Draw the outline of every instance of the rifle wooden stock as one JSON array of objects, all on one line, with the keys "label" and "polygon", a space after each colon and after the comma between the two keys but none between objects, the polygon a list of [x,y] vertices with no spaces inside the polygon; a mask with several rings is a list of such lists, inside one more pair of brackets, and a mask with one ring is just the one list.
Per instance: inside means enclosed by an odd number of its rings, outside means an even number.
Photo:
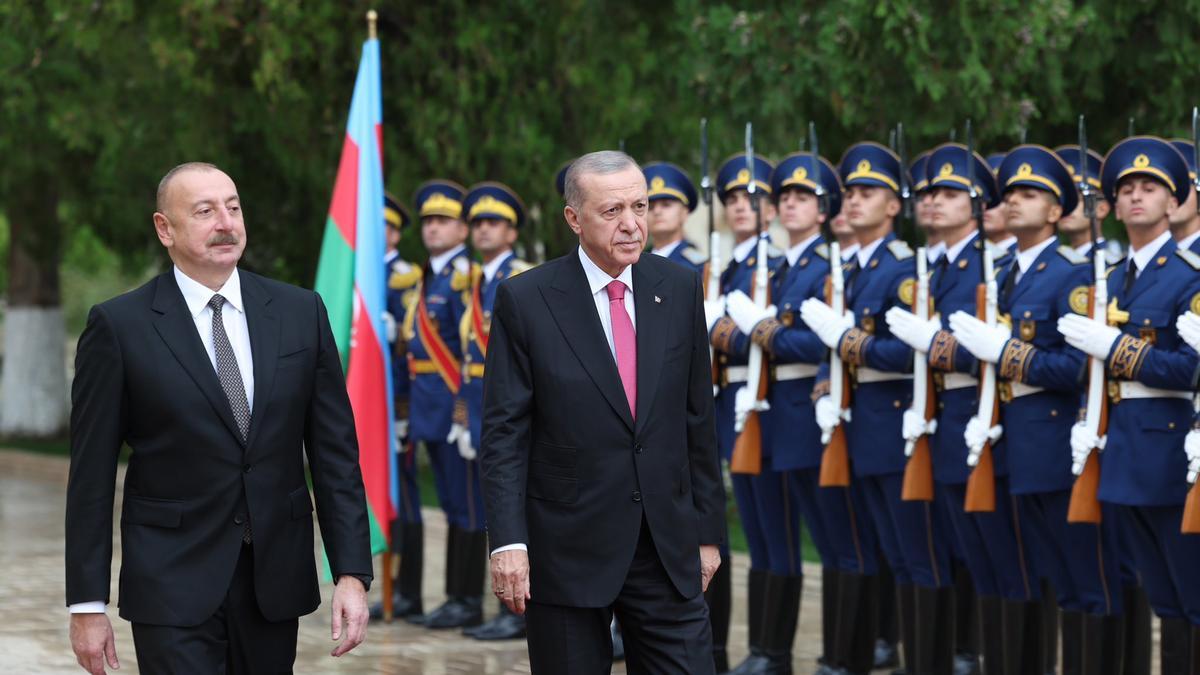
[{"label": "rifle wooden stock", "polygon": [[[963,509],[967,512],[993,512],[995,508],[995,475],[991,444],[986,440],[978,460],[968,479]],[[976,295],[977,317],[986,321],[986,284],[979,284]],[[994,399],[992,414],[988,424],[993,427],[998,419],[998,400]],[[984,378],[980,377],[980,395],[983,395]],[[994,367],[989,364],[982,367]]]},{"label": "rifle wooden stock", "polygon": [[1181,533],[1186,534],[1200,534],[1200,480],[1196,481],[1189,490],[1185,503],[1181,527]]},{"label": "rifle wooden stock", "polygon": [[[902,487],[902,501],[933,501],[934,485],[929,435],[922,435],[916,440],[913,451],[906,464]],[[936,405],[932,375],[930,371],[927,376],[925,419],[932,419],[936,414]]]},{"label": "rifle wooden stock", "polygon": [[[1093,450],[1085,462],[1083,470],[1073,484],[1067,517],[1068,523],[1082,523],[1099,524],[1102,519],[1101,505],[1098,496],[1100,477],[1100,469],[1097,450]],[[1108,412],[1106,378],[1102,377],[1098,390],[1100,392],[1099,406],[1100,413],[1097,437],[1103,437],[1107,431]],[[1094,285],[1089,291],[1088,316],[1094,316],[1095,309],[1096,289]],[[1093,390],[1091,379],[1097,372],[1091,367],[1093,359],[1089,359],[1089,391]]]},{"label": "rifle wooden stock", "polygon": [[[757,475],[761,473],[762,467],[762,434],[760,417],[757,411],[751,411],[747,416],[743,429],[736,439],[730,462],[730,473]],[[756,397],[760,400],[767,398],[768,374],[767,362],[764,357]]]}]

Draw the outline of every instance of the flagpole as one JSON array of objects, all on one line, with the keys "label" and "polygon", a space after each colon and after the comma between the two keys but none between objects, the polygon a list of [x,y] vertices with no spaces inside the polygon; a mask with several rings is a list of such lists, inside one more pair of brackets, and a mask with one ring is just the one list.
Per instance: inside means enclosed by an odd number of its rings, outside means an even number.
[{"label": "flagpole", "polygon": [[366,13],[366,17],[368,26],[368,39],[377,39],[377,21],[378,15],[375,9],[371,9]]}]

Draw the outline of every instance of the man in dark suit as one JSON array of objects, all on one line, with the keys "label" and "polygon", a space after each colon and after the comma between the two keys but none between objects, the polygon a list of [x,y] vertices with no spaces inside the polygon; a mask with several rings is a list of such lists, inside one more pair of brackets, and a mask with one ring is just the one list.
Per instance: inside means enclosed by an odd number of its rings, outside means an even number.
[{"label": "man in dark suit", "polygon": [[610,619],[615,612],[624,632],[630,672],[712,674],[711,630],[702,591],[721,562],[717,547],[725,539],[724,494],[717,456],[709,358],[700,279],[695,273],[659,256],[643,256],[648,202],[646,182],[637,164],[624,153],[607,151],[586,155],[573,162],[566,178],[566,220],[580,241],[578,250],[502,283],[498,289],[489,342],[481,450],[494,592],[518,613],[526,613],[531,670],[537,673],[606,673],[611,669]]},{"label": "man in dark suit", "polygon": [[72,645],[80,665],[93,674],[118,666],[113,633],[104,609],[109,599],[114,487],[118,456],[123,443],[131,447],[121,517],[120,616],[132,622],[139,667],[143,673],[290,673],[296,652],[298,618],[319,606],[310,500],[303,459],[307,455],[325,548],[337,585],[333,599],[334,657],[347,652],[365,639],[365,591],[372,574],[367,516],[352,413],[325,308],[317,294],[236,269],[247,240],[240,202],[233,180],[211,164],[191,163],[174,168],[160,182],[154,225],[175,266],[132,292],[93,307],[78,346],[71,427],[71,463],[66,512],[66,589]]}]

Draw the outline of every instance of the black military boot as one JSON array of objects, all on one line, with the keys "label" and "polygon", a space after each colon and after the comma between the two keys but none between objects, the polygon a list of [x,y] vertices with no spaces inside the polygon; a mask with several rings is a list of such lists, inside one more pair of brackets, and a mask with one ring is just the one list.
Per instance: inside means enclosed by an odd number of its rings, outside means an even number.
[{"label": "black military boot", "polygon": [[[400,543],[400,547],[395,547],[400,559],[399,568],[393,582],[393,601],[392,614],[393,618],[401,618],[413,623],[419,623],[423,618],[423,608],[421,590],[423,575],[423,546],[424,538],[422,523],[404,523],[402,527],[393,529],[394,540]],[[370,620],[378,620],[383,618],[383,610],[382,603],[377,603],[370,608]]]},{"label": "black military boot", "polygon": [[897,599],[900,633],[903,653],[904,669],[893,671],[893,675],[903,674],[908,675],[916,673],[913,657],[916,643],[916,631],[918,619],[916,612],[915,586],[911,584],[897,585]]},{"label": "black military boot", "polygon": [[1006,675],[1005,656],[1005,628],[1002,602],[998,596],[985,596],[981,595],[976,598],[981,629],[980,633],[981,639],[980,649],[982,655],[983,675]]},{"label": "black military boot", "polygon": [[799,616],[802,577],[783,576],[767,573],[764,579],[762,606],[762,618],[760,624],[760,650],[758,654],[753,654],[744,661],[732,672],[737,675],[792,675],[792,649]]},{"label": "black military boot", "polygon": [[1043,625],[1044,605],[1040,600],[1030,601],[1020,601],[1002,600],[1003,614],[1004,666],[1006,675],[1025,675],[1044,672],[1047,660],[1045,646],[1046,633]]},{"label": "black military boot", "polygon": [[821,626],[822,652],[817,661],[819,667],[814,675],[832,675],[835,671],[833,665],[833,657],[835,650],[836,625],[838,594],[838,585],[841,572],[832,566],[823,566],[821,582]]},{"label": "black military boot", "polygon": [[965,564],[958,563],[954,566],[955,580],[955,618],[956,622],[955,633],[955,654],[954,675],[980,675],[980,614],[977,604],[977,597],[973,580]]},{"label": "black military boot", "polygon": [[424,625],[432,629],[445,629],[475,626],[482,623],[482,570],[479,561],[475,560],[487,545],[483,537],[484,533],[467,531],[451,526],[449,534],[446,581],[448,600],[428,615]]},{"label": "black military boot", "polygon": [[[1057,603],[1053,603],[1053,612],[1048,611],[1048,607],[1044,600],[1024,603],[1026,616],[1022,651],[1025,659],[1023,672],[1037,673],[1042,672],[1052,675],[1056,671],[1057,663],[1058,610]],[[1047,627],[1046,622],[1052,618],[1053,622],[1052,626]],[[1052,649],[1055,656],[1050,656]]]},{"label": "black military boot", "polygon": [[1190,645],[1192,628],[1185,619],[1171,618],[1162,618],[1160,622],[1160,671],[1163,675],[1178,673],[1182,675],[1191,675],[1194,671],[1189,663],[1191,650]]},{"label": "black military boot", "polygon": [[747,675],[751,673],[757,673],[758,664],[764,656],[762,641],[766,610],[765,597],[768,575],[767,571],[750,568],[748,578],[748,631],[749,653],[745,659],[729,672],[733,675]]},{"label": "black military boot", "polygon": [[1152,650],[1151,609],[1144,589],[1140,585],[1124,587],[1123,592],[1124,643],[1122,675],[1150,675]]},{"label": "black military boot", "polygon": [[625,660],[625,651],[621,627],[618,621],[614,618],[610,623],[610,637],[613,647],[613,661],[617,662]]},{"label": "black military boot", "polygon": [[[952,588],[939,589],[913,586],[914,618],[912,657],[906,660],[906,672],[910,675],[951,675],[953,668],[954,641],[953,636],[953,619],[954,605]],[[906,653],[910,646],[905,645]]]},{"label": "black military boot", "polygon": [[831,666],[838,675],[865,675],[871,671],[874,659],[874,645],[877,634],[878,608],[878,579],[873,576],[842,572],[837,583],[837,601],[834,648]]},{"label": "black military boot", "polygon": [[1082,627],[1078,652],[1078,668],[1069,672],[1066,663],[1066,653],[1068,646],[1068,615],[1076,613],[1064,610],[1062,614],[1063,620],[1063,632],[1062,641],[1064,652],[1064,662],[1063,675],[1120,675],[1122,670],[1124,630],[1122,617],[1080,613]]},{"label": "black military boot", "polygon": [[497,615],[489,621],[474,627],[463,629],[464,634],[479,640],[489,641],[519,639],[526,637],[526,629],[525,618],[512,612],[502,600]]},{"label": "black military boot", "polygon": [[[874,669],[894,668],[900,666],[900,652],[899,645],[902,639],[901,634],[903,620],[902,611],[899,605],[899,590],[891,570],[883,560],[882,552],[879,552],[880,570],[878,577],[878,626],[874,648]],[[903,669],[895,672],[903,675]]]},{"label": "black military boot", "polygon": [[1092,659],[1085,658],[1085,650],[1098,652],[1101,626],[1098,620],[1093,624],[1083,612],[1072,610],[1061,610],[1061,621],[1062,675],[1080,675],[1084,672],[1091,672],[1098,664],[1087,663]]},{"label": "black military boot", "polygon": [[728,672],[729,668],[727,652],[727,647],[732,600],[731,577],[732,561],[723,561],[711,579],[705,594],[705,598],[709,611],[713,642],[713,653],[715,669],[718,674]]},{"label": "black military boot", "polygon": [[1190,625],[1190,634],[1189,675],[1200,675],[1200,626]]},{"label": "black military boot", "polygon": [[1049,580],[1042,578],[1041,583],[1041,616],[1037,620],[1043,631],[1042,635],[1038,640],[1045,660],[1042,672],[1052,675],[1056,672],[1058,658],[1059,609],[1056,598],[1056,594]]}]

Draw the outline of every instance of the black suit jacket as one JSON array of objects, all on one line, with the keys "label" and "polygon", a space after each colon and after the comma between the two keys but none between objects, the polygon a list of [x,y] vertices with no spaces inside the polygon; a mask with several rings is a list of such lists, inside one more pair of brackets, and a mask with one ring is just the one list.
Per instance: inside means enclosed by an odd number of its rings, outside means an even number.
[{"label": "black suit jacket", "polygon": [[109,598],[113,505],[118,454],[124,442],[131,447],[121,513],[120,615],[135,623],[193,626],[212,616],[224,598],[241,550],[244,518],[248,515],[253,527],[255,589],[261,611],[270,620],[290,619],[314,611],[319,604],[310,498],[303,460],[307,454],[325,548],[334,574],[372,575],[368,523],[353,420],[337,351],[322,302],[316,293],[239,271],[252,352],[255,387],[248,441],[243,444],[231,409],[172,272],[164,273],[140,288],[93,307],[78,345],[72,395],[71,462],[66,515],[66,592],[68,604]]},{"label": "black suit jacket", "polygon": [[710,363],[699,275],[659,256],[643,255],[632,271],[637,333],[637,422],[631,414],[577,251],[568,255],[506,280],[498,288],[487,355],[481,459],[491,548],[524,542],[529,548],[532,598],[542,603],[594,608],[610,604],[620,591],[635,551],[643,516],[649,527],[659,556],[678,592],[689,598],[701,593],[698,546],[723,542],[725,534],[724,492],[716,445]]}]

